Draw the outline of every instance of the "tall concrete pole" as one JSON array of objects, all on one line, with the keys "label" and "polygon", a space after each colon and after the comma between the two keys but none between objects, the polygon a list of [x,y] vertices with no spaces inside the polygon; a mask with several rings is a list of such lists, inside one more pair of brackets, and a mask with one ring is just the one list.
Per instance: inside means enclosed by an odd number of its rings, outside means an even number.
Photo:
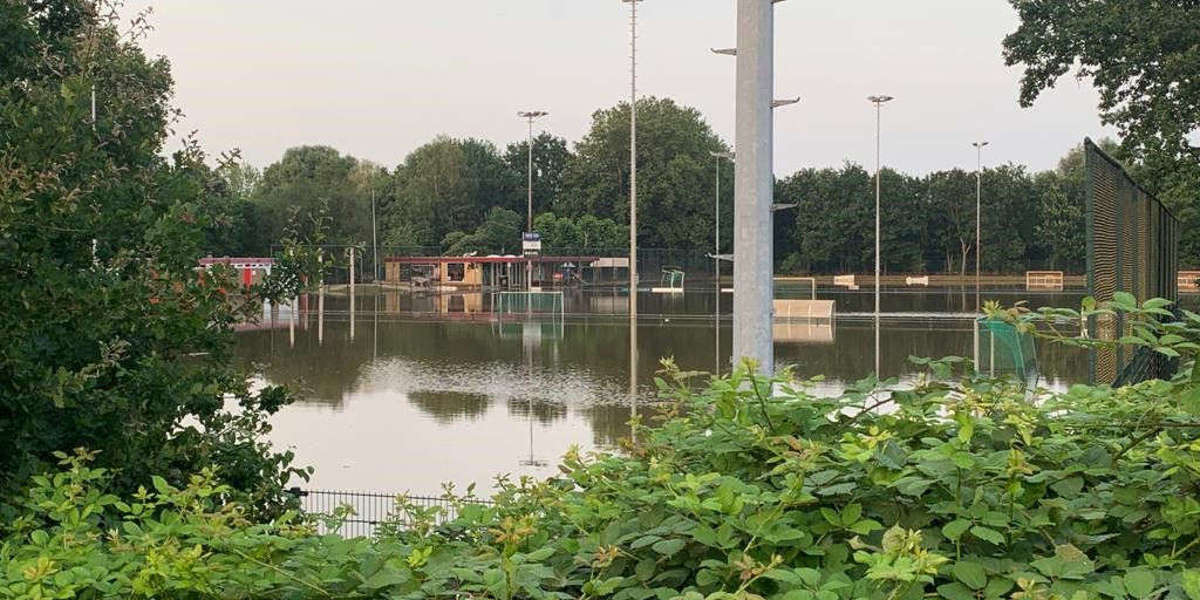
[{"label": "tall concrete pole", "polygon": [[771,210],[773,203],[773,32],[774,16],[772,0],[737,0],[737,41],[736,122],[735,146],[739,155],[735,165],[734,280],[733,357],[736,363],[746,358],[755,361],[761,373],[773,375],[773,231]]}]

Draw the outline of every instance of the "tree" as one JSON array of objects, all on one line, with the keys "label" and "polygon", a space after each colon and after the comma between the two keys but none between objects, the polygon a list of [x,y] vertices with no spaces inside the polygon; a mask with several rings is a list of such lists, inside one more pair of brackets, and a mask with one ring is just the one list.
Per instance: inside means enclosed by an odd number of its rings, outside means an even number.
[{"label": "tree", "polygon": [[[265,169],[255,192],[255,201],[264,218],[260,247],[279,244],[293,210],[310,218],[322,207],[327,207],[332,218],[331,229],[328,234],[329,242],[336,244],[352,244],[370,241],[370,196],[362,177],[356,175],[361,169],[359,160],[326,146],[303,146],[288,149],[280,160]],[[311,229],[299,232],[305,236],[312,235]]]},{"label": "tree", "polygon": [[487,217],[472,233],[452,232],[445,237],[442,244],[448,255],[463,255],[474,252],[484,254],[499,254],[511,252],[520,245],[521,235],[525,222],[522,216],[513,211],[499,207],[494,207],[488,213]]},{"label": "tree", "polygon": [[982,269],[990,273],[1021,272],[1028,269],[1038,243],[1037,239],[1037,229],[1043,201],[1039,199],[1032,179],[1023,167],[1010,164],[984,170],[982,174]]},{"label": "tree", "polygon": [[[546,133],[542,133],[533,139],[533,208],[534,216],[544,211],[554,212],[563,190],[563,174],[571,157],[566,139]],[[519,183],[513,187],[513,197],[506,203],[506,207],[521,214],[527,213],[528,194],[529,146],[527,139],[507,146],[503,159],[509,170],[518,177]]]},{"label": "tree", "polygon": [[[263,508],[282,499],[282,486],[292,472],[289,453],[275,453],[258,437],[269,428],[264,418],[290,399],[284,390],[271,386],[251,392],[245,376],[234,368],[231,324],[262,308],[250,296],[244,303],[222,291],[229,282],[218,272],[201,279],[194,271],[212,215],[204,208],[216,179],[191,139],[168,161],[161,154],[173,110],[167,102],[173,85],[166,60],[149,60],[134,42],[139,32],[121,32],[103,4],[84,0],[0,1],[0,44],[18,51],[4,54],[5,68],[0,77],[0,207],[0,292],[13,301],[1,303],[0,372],[0,512],[11,493],[57,460],[52,453],[83,446],[99,452],[98,464],[113,471],[118,488],[132,492],[155,472],[179,483],[195,470],[216,465],[225,480]],[[94,85],[98,96],[97,120],[90,118],[90,93]],[[226,401],[239,404],[239,412],[225,411]]]},{"label": "tree", "polygon": [[[638,185],[639,243],[646,247],[669,248],[710,248],[713,240],[713,159],[710,153],[728,151],[727,147],[695,109],[678,105],[670,99],[647,98],[638,101]],[[630,113],[628,103],[594,113],[592,127],[578,144],[564,174],[564,192],[554,211],[557,215],[573,217],[589,214],[623,223],[629,221]]]},{"label": "tree", "polygon": [[1196,206],[1200,190],[1200,149],[1195,144],[1200,125],[1200,86],[1195,85],[1196,73],[1200,72],[1200,26],[1200,3],[1175,1],[1149,3],[1138,0],[1051,2],[1012,0],[1022,24],[1003,41],[1006,64],[1025,66],[1021,86],[1021,105],[1028,106],[1074,68],[1079,78],[1090,79],[1100,92],[1099,110],[1105,123],[1118,126],[1123,148],[1139,182],[1175,210],[1182,219],[1181,255],[1187,260],[1200,254],[1200,211]]},{"label": "tree", "polygon": [[609,219],[602,219],[589,214],[578,218],[556,217],[554,213],[542,213],[535,216],[534,229],[542,235],[543,252],[562,253],[584,253],[601,251],[607,253],[619,252],[626,248],[628,241],[628,226],[616,223]]},{"label": "tree", "polygon": [[975,176],[960,169],[930,174],[926,179],[926,185],[929,205],[932,209],[938,235],[935,242],[945,258],[945,272],[954,272],[954,258],[958,257],[959,275],[965,275],[968,258],[975,244],[976,232],[975,216],[976,185]]},{"label": "tree", "polygon": [[839,273],[862,271],[870,264],[873,256],[873,207],[874,189],[870,175],[858,165],[847,164],[841,169],[804,169],[778,183],[776,189],[776,202],[800,204],[794,212],[804,217],[795,220],[795,227],[786,238],[791,248],[787,255],[778,252],[788,271]]},{"label": "tree", "polygon": [[[458,140],[441,136],[412,152],[394,172],[394,189],[381,208],[384,214],[384,238],[389,245],[416,247],[429,247],[439,244],[453,231],[470,231],[482,224],[491,209],[511,201],[517,181],[516,175],[501,158],[492,143],[473,139]],[[519,230],[513,244],[520,240]]]}]

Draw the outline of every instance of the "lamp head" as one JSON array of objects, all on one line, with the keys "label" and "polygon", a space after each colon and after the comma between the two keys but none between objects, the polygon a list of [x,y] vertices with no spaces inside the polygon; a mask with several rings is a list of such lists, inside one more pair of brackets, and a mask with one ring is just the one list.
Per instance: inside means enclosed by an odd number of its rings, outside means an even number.
[{"label": "lamp head", "polygon": [[869,101],[878,105],[894,100],[894,97],[886,95],[872,95],[867,98]]}]

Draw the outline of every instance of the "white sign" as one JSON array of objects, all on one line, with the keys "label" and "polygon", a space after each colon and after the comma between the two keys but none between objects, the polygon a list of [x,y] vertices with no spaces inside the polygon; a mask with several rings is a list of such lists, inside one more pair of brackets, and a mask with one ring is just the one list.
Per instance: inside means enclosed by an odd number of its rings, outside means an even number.
[{"label": "white sign", "polygon": [[533,232],[527,232],[523,234],[522,248],[524,256],[529,257],[535,257],[540,255],[542,247],[541,237],[539,233]]}]

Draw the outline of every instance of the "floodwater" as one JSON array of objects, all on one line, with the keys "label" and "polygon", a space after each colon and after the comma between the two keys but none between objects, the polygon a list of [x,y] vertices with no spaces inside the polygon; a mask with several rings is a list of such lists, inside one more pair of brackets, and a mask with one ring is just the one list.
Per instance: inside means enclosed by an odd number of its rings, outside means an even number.
[{"label": "floodwater", "polygon": [[[428,296],[359,290],[351,319],[349,296],[332,292],[302,300],[295,311],[283,306],[239,335],[239,356],[267,382],[292,386],[301,398],[273,418],[272,443],[295,450],[298,463],[317,468],[308,488],[437,494],[445,481],[461,487],[473,482],[486,491],[497,474],[544,476],[553,473],[559,457],[574,444],[585,450],[614,448],[629,432],[630,413],[650,410],[660,358],[672,357],[683,370],[728,372],[731,349],[731,294],[721,294],[718,316],[715,289],[678,295],[640,294],[636,354],[631,356],[627,297],[620,293],[565,292],[563,317],[493,320],[493,297],[484,293]],[[893,291],[883,294],[882,318],[875,324],[872,293],[821,290],[817,297],[836,300],[838,316],[832,323],[777,325],[775,332],[776,363],[792,366],[799,377],[825,376],[817,391],[829,394],[879,368],[885,377],[907,377],[917,372],[908,357],[972,356],[974,345],[973,325],[974,293],[965,290]],[[1037,349],[1041,385],[1060,389],[1086,378],[1088,360],[1078,350],[1044,343]],[[1033,306],[1077,306],[1083,292],[1047,293],[995,290],[983,296],[1009,304],[1025,299]],[[779,288],[778,297],[803,298],[813,293],[801,285]]]}]

